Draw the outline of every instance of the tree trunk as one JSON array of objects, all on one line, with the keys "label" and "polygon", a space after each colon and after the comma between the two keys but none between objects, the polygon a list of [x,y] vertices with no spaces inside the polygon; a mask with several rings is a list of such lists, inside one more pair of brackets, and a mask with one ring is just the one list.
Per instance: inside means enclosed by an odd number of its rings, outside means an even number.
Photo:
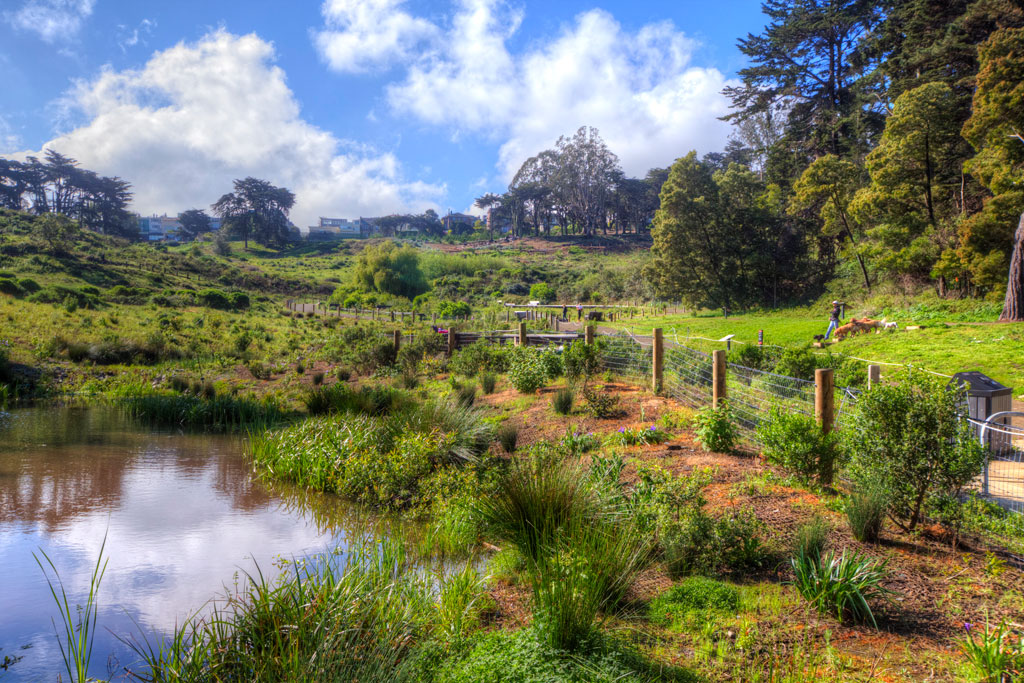
[{"label": "tree trunk", "polygon": [[1008,282],[1003,310],[999,320],[1006,321],[1024,321],[1024,214],[1022,214],[1014,237],[1014,247],[1012,253],[1009,271]]}]

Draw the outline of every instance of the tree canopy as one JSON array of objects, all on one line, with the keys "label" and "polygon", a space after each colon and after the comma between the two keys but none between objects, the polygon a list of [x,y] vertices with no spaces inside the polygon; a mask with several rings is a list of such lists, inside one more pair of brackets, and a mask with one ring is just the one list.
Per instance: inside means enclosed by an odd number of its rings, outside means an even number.
[{"label": "tree canopy", "polygon": [[274,186],[267,181],[250,177],[233,182],[234,191],[223,195],[212,206],[213,212],[222,219],[222,228],[243,239],[247,249],[249,238],[264,246],[280,246],[289,240],[291,231],[288,215],[295,202],[295,196],[289,189]]}]

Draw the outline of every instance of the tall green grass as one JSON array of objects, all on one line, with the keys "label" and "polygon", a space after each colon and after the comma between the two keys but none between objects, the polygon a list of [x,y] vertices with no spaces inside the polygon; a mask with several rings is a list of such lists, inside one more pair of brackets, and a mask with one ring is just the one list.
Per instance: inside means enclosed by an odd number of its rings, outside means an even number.
[{"label": "tall green grass", "polygon": [[223,395],[209,398],[203,396],[156,391],[137,384],[130,384],[113,393],[113,401],[130,417],[150,424],[223,430],[253,430],[268,427],[286,420],[290,413],[274,398],[254,399]]},{"label": "tall green grass", "polygon": [[107,559],[103,557],[107,538],[105,534],[89,583],[89,588],[84,604],[76,603],[73,609],[67,595],[64,584],[56,567],[45,551],[39,551],[46,564],[33,553],[34,558],[45,576],[52,597],[60,612],[63,634],[58,633],[56,621],[53,621],[63,662],[70,680],[76,683],[84,683],[91,680],[88,675],[89,666],[91,659],[99,609],[98,602],[98,591],[107,566]]},{"label": "tall green grass", "polygon": [[295,564],[290,574],[274,582],[260,572],[246,575],[244,587],[217,606],[209,616],[189,618],[168,640],[137,641],[132,645],[149,670],[135,677],[147,681],[261,681],[308,680],[357,681],[370,683],[415,680],[416,649],[426,643],[449,644],[463,639],[477,624],[482,605],[482,581],[472,567],[440,574],[413,565],[400,542],[388,540],[381,543],[366,542],[339,559],[338,554]]},{"label": "tall green grass", "polygon": [[610,613],[618,606],[638,574],[648,563],[652,550],[650,538],[633,523],[630,517],[598,495],[578,461],[556,458],[547,453],[512,461],[497,485],[497,492],[476,502],[476,509],[485,535],[513,546],[525,558],[533,592],[535,622],[544,641],[552,648],[573,651],[583,646],[594,632],[595,619],[602,613]]}]

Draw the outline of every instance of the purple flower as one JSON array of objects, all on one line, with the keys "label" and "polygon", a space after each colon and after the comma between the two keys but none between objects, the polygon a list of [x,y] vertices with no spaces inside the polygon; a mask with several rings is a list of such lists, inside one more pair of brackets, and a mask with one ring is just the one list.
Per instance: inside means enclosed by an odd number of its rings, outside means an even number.
[{"label": "purple flower", "polygon": [[652,424],[650,428],[650,431],[655,432],[656,430],[656,426]]},{"label": "purple flower", "polygon": [[619,427],[621,428],[617,431],[620,433],[624,433],[625,431],[625,427]]},{"label": "purple flower", "polygon": [[969,622],[964,622],[963,625],[964,628],[967,633],[970,633],[971,629],[974,625]]}]

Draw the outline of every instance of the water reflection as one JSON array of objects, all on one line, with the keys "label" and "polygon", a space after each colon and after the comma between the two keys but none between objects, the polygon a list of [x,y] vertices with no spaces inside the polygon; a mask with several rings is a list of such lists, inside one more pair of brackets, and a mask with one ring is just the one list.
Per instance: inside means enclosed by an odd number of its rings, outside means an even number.
[{"label": "water reflection", "polygon": [[136,632],[133,619],[148,631],[165,632],[239,579],[238,571],[272,570],[276,561],[319,552],[363,533],[377,521],[332,497],[305,493],[280,485],[269,486],[254,479],[242,454],[242,440],[228,436],[154,432],[135,427],[111,409],[67,407],[13,411],[0,433],[0,576],[4,576],[4,590],[0,592],[0,656],[18,654],[25,658],[0,676],[0,681],[54,680],[62,669],[50,619],[56,613],[43,577],[31,554],[41,548],[53,559],[71,596],[83,594],[105,533],[109,563],[101,590],[100,622],[92,673],[106,678],[135,659],[116,636]]}]

